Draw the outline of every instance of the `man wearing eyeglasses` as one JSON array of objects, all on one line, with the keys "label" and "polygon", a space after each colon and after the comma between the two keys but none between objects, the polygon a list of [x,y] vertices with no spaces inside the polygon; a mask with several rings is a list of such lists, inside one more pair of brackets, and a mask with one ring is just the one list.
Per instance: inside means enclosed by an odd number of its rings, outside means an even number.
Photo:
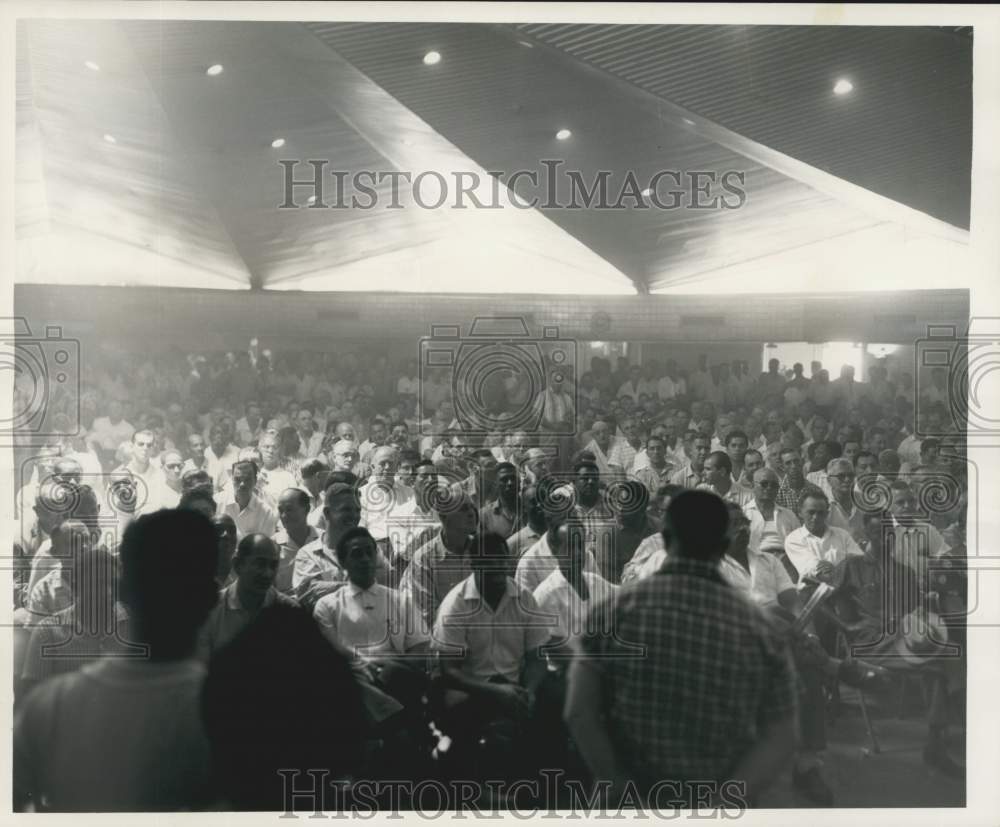
[{"label": "man wearing eyeglasses", "polygon": [[829,525],[845,530],[857,541],[865,537],[863,518],[865,513],[855,503],[854,493],[856,474],[853,466],[849,459],[832,459],[827,466],[827,480],[830,491],[829,504]]},{"label": "man wearing eyeglasses", "polygon": [[825,495],[820,490],[811,490],[804,493],[799,508],[799,515],[803,523],[802,527],[788,535],[785,540],[785,551],[788,559],[800,578],[809,578],[837,586],[843,581],[844,563],[848,557],[863,554],[848,530],[830,524],[829,519],[831,511],[830,504]]},{"label": "man wearing eyeglasses", "polygon": [[755,551],[772,553],[782,556],[784,551],[786,538],[799,527],[799,521],[794,512],[778,504],[777,499],[779,484],[777,475],[770,469],[762,468],[755,472],[753,482],[753,499],[744,506],[744,512],[750,521],[750,531],[749,548]]}]

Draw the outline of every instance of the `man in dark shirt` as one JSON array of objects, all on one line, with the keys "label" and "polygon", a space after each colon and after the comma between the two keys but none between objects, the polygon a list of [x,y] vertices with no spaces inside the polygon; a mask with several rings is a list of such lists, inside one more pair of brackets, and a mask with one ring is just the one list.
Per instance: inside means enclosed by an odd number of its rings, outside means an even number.
[{"label": "man in dark shirt", "polygon": [[658,574],[621,588],[611,609],[611,633],[588,636],[570,670],[565,720],[595,779],[612,783],[612,790],[646,796],[657,781],[736,783],[745,802],[752,802],[794,751],[796,735],[796,696],[794,670],[787,648],[760,610],[722,580],[717,567],[727,545],[728,516],[723,501],[708,492],[690,491],[678,495],[668,506],[663,534],[669,558]]}]

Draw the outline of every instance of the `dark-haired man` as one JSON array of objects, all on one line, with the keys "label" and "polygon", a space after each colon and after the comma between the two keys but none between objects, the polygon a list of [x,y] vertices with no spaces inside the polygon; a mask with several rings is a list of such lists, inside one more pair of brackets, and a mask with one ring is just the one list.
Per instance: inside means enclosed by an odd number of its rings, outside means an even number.
[{"label": "dark-haired man", "polygon": [[257,482],[257,465],[251,461],[241,461],[234,464],[232,471],[232,492],[219,505],[219,514],[229,514],[236,524],[239,538],[255,533],[259,533],[269,537],[275,532],[278,522],[277,514],[271,505],[255,493]]},{"label": "dark-haired man", "polygon": [[502,462],[496,466],[496,497],[480,510],[480,526],[484,532],[493,532],[501,535],[506,539],[519,530],[524,521],[519,494],[519,481],[516,467],[512,463]]},{"label": "dark-haired man", "polygon": [[127,527],[121,548],[122,598],[129,612],[129,639],[147,649],[138,657],[105,657],[71,674],[55,677],[38,687],[26,699],[14,726],[14,809],[22,812],[30,801],[38,809],[66,812],[155,812],[203,809],[211,797],[210,753],[199,709],[205,666],[193,659],[197,631],[218,600],[215,579],[217,564],[216,538],[208,519],[190,511],[161,511],[141,517]]},{"label": "dark-haired man", "polygon": [[[603,627],[614,632],[589,635],[582,640],[583,651],[592,657],[575,659],[570,669],[565,721],[592,774],[621,794],[631,781],[641,799],[664,777],[679,783],[742,781],[744,798],[751,804],[793,752],[796,738],[795,673],[786,646],[759,610],[722,580],[717,568],[728,544],[728,518],[725,504],[709,492],[690,491],[678,495],[667,509],[664,540],[670,554],[659,574],[621,588],[611,608],[612,620]],[[662,709],[684,710],[683,715],[663,715]]]}]

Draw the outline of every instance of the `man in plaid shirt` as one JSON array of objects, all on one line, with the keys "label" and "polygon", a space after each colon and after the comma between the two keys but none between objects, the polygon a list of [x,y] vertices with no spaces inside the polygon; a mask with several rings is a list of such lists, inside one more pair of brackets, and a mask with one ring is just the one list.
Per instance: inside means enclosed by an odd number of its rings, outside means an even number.
[{"label": "man in plaid shirt", "polygon": [[751,803],[791,756],[796,742],[796,682],[790,652],[760,610],[723,581],[717,567],[727,545],[728,514],[722,501],[709,492],[687,491],[674,498],[667,509],[664,538],[670,556],[658,574],[622,587],[612,608],[613,623],[610,632],[585,638],[570,671],[565,720],[595,779],[612,783],[612,791],[623,792],[633,787],[641,798],[647,796],[656,782],[736,782],[743,802]]}]

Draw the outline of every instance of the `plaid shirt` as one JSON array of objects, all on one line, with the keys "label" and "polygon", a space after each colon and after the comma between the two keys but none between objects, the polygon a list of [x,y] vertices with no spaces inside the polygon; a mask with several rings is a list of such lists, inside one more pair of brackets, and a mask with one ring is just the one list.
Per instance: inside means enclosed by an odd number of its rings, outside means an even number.
[{"label": "plaid shirt", "polygon": [[660,779],[725,781],[765,728],[796,713],[795,672],[786,646],[760,610],[722,580],[716,564],[684,559],[669,559],[657,574],[622,587],[613,606],[611,633],[583,639],[584,654],[598,659],[596,666],[603,672],[608,725],[619,754],[630,761],[635,782],[648,785]]},{"label": "plaid shirt", "polygon": [[788,509],[798,514],[798,500],[804,490],[808,488],[817,488],[805,479],[801,488],[796,489],[791,487],[788,482],[787,476],[782,479],[780,484],[776,500],[777,505]]}]

